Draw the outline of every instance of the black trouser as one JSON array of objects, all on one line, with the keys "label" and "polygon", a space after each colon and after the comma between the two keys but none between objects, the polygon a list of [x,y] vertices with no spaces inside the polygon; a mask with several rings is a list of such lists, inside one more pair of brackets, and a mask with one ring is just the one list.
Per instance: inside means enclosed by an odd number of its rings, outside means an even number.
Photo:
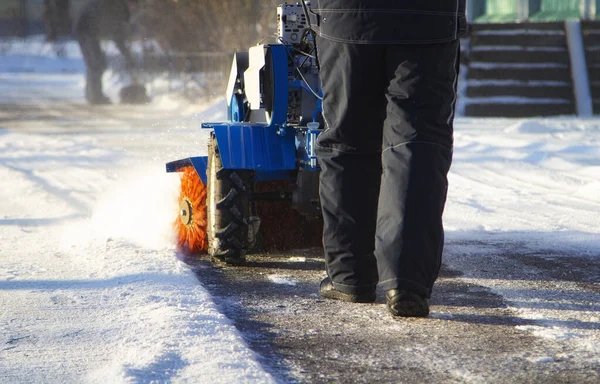
[{"label": "black trouser", "polygon": [[326,129],[317,139],[317,154],[322,170],[320,178],[320,195],[324,221],[324,246],[327,272],[338,290],[349,293],[372,290],[378,282],[383,289],[408,289],[429,298],[439,271],[443,246],[442,216],[447,192],[447,175],[452,161],[453,125],[459,57],[459,41],[435,44],[409,45],[368,45],[340,43],[318,37],[317,44],[324,98],[323,107]]},{"label": "black trouser", "polygon": [[107,67],[107,60],[105,55],[101,48],[100,41],[99,39],[91,34],[85,34],[81,33],[77,37],[86,67],[86,81],[85,96],[87,100],[93,103],[105,97],[102,88],[102,76]]}]

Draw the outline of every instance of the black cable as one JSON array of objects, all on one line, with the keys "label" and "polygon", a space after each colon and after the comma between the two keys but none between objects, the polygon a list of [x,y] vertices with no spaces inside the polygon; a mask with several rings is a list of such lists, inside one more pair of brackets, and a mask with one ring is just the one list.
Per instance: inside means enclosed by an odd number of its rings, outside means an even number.
[{"label": "black cable", "polygon": [[302,68],[309,58],[313,58],[316,59],[316,56],[313,56],[312,53],[313,52],[315,51],[315,48],[313,48],[310,53],[306,54],[305,55],[304,61],[298,66],[301,68]]},{"label": "black cable", "polygon": [[[284,47],[289,60],[290,60],[296,71],[302,79],[305,84],[309,90],[317,99],[322,100],[323,100],[323,97],[318,94],[310,85],[302,73],[300,69],[296,64],[294,60],[294,58],[291,54],[289,48],[289,46],[285,44],[282,44]],[[283,41],[280,37],[280,41],[282,41],[283,43]]]},{"label": "black cable", "polygon": [[309,17],[308,8],[306,4],[305,0],[300,1],[302,2],[303,9],[309,28],[311,27],[310,19]]},{"label": "black cable", "polygon": [[[311,50],[311,54],[313,53],[312,52],[317,50],[316,43],[316,34],[311,25],[309,11],[305,0],[301,0],[303,8],[304,13],[307,21],[308,27],[308,33],[312,34],[313,38],[313,42],[314,46],[313,50]],[[315,59],[316,59],[315,63],[317,67],[318,68],[319,68],[319,64],[318,55],[319,54],[315,53]]]}]

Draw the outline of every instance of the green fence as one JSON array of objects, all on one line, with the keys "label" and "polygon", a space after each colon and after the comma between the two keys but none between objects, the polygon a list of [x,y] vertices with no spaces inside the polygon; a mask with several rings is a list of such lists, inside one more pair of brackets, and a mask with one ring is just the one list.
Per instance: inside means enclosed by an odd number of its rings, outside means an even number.
[{"label": "green fence", "polygon": [[518,20],[518,8],[516,0],[487,0],[484,5],[485,13],[476,19],[477,22],[513,22]]},{"label": "green fence", "polygon": [[531,16],[529,19],[536,21],[557,21],[582,17],[580,10],[581,4],[581,0],[542,0],[541,2],[539,11]]},{"label": "green fence", "polygon": [[469,17],[471,21],[489,23],[497,22],[538,21],[559,21],[576,18],[587,19],[600,19],[600,0],[469,0],[468,4],[469,8]]}]

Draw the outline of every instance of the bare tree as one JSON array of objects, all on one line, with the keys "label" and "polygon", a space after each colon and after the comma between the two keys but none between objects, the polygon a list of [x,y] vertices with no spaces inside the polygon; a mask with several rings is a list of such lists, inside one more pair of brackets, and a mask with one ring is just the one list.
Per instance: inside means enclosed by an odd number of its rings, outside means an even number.
[{"label": "bare tree", "polygon": [[237,50],[244,50],[275,33],[276,25],[276,6],[283,1],[265,0],[146,0],[141,5],[142,9],[139,22],[145,34],[159,43],[164,50],[172,52],[233,52]]}]

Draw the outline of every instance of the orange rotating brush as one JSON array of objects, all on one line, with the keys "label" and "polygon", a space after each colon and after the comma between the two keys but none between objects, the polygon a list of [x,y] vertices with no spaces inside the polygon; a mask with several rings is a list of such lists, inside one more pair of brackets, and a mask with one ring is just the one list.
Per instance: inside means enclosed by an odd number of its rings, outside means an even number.
[{"label": "orange rotating brush", "polygon": [[206,200],[207,194],[206,187],[201,180],[193,166],[188,166],[180,169],[180,174],[181,186],[179,200],[179,217],[175,220],[174,225],[177,235],[177,246],[180,251],[187,255],[194,255],[206,253],[208,248],[207,231],[207,219]]}]

